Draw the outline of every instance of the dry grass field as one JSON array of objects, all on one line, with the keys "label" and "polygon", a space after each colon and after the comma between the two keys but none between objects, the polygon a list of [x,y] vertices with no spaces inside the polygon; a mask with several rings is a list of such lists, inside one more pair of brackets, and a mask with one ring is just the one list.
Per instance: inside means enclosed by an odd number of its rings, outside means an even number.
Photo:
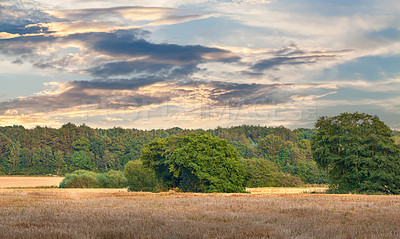
[{"label": "dry grass field", "polygon": [[308,193],[324,193],[329,189],[326,187],[298,187],[294,188],[288,187],[263,187],[259,188],[250,188],[246,190],[252,194],[289,194]]},{"label": "dry grass field", "polygon": [[65,177],[41,177],[35,176],[31,177],[27,176],[0,176],[0,188],[15,188],[19,187],[23,188],[30,187],[46,187],[59,186],[59,185],[64,178]]},{"label": "dry grass field", "polygon": [[115,189],[0,189],[0,238],[165,238],[364,238],[400,238],[400,196],[335,195],[296,193],[280,194],[276,192],[260,194],[199,194],[170,192],[157,194],[147,193],[133,193]]}]

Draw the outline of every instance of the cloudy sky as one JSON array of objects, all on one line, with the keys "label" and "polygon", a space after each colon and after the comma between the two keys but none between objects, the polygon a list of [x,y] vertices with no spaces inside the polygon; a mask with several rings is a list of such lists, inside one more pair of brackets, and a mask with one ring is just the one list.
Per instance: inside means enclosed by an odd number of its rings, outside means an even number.
[{"label": "cloudy sky", "polygon": [[311,127],[318,117],[324,115],[332,116],[344,112],[363,112],[377,115],[391,127],[400,129],[400,1],[396,0],[329,0],[325,1],[313,0],[237,0],[233,1],[201,0],[184,1],[180,0],[89,0],[85,1],[71,0],[55,1],[1,0],[0,5],[0,125],[48,126],[57,127],[68,122],[104,128],[117,126],[142,129],[178,127],[187,128],[209,128],[246,124],[276,126],[282,125],[290,128]]}]

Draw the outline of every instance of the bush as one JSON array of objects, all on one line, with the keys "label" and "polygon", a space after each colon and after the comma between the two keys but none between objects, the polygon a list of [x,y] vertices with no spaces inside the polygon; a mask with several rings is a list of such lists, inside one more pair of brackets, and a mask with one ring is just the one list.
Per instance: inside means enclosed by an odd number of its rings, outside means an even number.
[{"label": "bush", "polygon": [[127,186],[127,178],[125,177],[123,172],[114,170],[110,170],[109,172],[105,173],[98,174],[97,179],[100,188],[123,188]]},{"label": "bush", "polygon": [[85,170],[77,170],[70,174],[67,174],[63,181],[60,184],[60,188],[122,188],[127,186],[127,180],[122,172],[118,171],[112,170],[106,173],[97,173]]},{"label": "bush", "polygon": [[158,192],[161,188],[156,177],[154,170],[151,169],[144,166],[141,161],[137,160],[135,161],[130,161],[125,165],[124,174],[127,180],[128,190],[131,191],[147,191]]},{"label": "bush", "polygon": [[249,177],[247,187],[287,187],[300,186],[304,184],[302,180],[298,177],[290,174],[284,174],[279,167],[272,162],[268,160],[264,159],[243,159],[242,161],[246,168],[249,173]]},{"label": "bush", "polygon": [[60,188],[95,188],[99,187],[99,184],[96,177],[97,175],[96,173],[84,170],[79,170],[69,174],[67,174],[64,179],[60,184]]}]

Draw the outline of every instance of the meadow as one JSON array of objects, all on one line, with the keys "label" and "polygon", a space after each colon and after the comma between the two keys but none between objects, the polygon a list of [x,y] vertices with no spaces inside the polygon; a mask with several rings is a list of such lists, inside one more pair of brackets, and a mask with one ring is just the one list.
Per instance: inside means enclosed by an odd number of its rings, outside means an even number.
[{"label": "meadow", "polygon": [[64,178],[65,177],[58,177],[54,176],[54,177],[25,176],[0,176],[0,188],[22,188],[43,187],[58,187],[61,182]]},{"label": "meadow", "polygon": [[168,192],[156,193],[128,192],[124,189],[0,189],[0,238],[400,238],[400,196],[336,195],[317,193],[305,193],[304,188],[292,189],[257,189],[256,194],[205,194]]}]

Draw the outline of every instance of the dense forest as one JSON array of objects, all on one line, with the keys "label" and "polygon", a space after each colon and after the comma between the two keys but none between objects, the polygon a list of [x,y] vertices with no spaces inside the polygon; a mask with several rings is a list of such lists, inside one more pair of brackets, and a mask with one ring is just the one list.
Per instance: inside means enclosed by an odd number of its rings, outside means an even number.
[{"label": "dense forest", "polygon": [[[163,138],[173,135],[180,135],[203,130],[188,130],[177,128],[162,130],[142,130],[117,128],[107,129],[94,129],[84,125],[79,126],[69,123],[58,129],[43,127],[37,127],[33,129],[26,129],[22,126],[0,127],[0,174],[15,175],[62,175],[78,170],[88,170],[96,172],[105,172],[111,170],[122,170],[128,161],[140,159],[142,148],[156,138]],[[283,127],[274,127],[248,126],[244,125],[230,128],[219,128],[207,131],[211,135],[228,140],[232,146],[236,149],[241,157],[242,161],[253,175],[251,181],[252,185],[289,185],[303,183],[325,183],[325,175],[317,169],[316,165],[312,158],[309,139],[314,132],[309,129],[297,129],[292,131]]]},{"label": "dense forest", "polygon": [[[107,172],[111,170],[123,170],[128,161],[137,160],[141,157],[143,147],[157,138],[164,138],[174,135],[181,135],[204,130],[189,130],[177,128],[162,130],[145,130],[114,128],[110,129],[94,129],[84,125],[79,126],[69,123],[58,129],[43,127],[37,127],[33,129],[26,129],[21,126],[0,127],[0,174],[11,175],[63,175],[78,170],[88,170],[96,172]],[[236,149],[240,156],[242,162],[252,174],[249,183],[253,186],[290,186],[305,183],[326,183],[326,174],[317,168],[316,164],[312,157],[309,138],[316,133],[310,129],[298,129],[292,130],[282,127],[268,127],[243,125],[229,128],[218,128],[206,131],[213,136],[228,140],[230,145]]]}]

